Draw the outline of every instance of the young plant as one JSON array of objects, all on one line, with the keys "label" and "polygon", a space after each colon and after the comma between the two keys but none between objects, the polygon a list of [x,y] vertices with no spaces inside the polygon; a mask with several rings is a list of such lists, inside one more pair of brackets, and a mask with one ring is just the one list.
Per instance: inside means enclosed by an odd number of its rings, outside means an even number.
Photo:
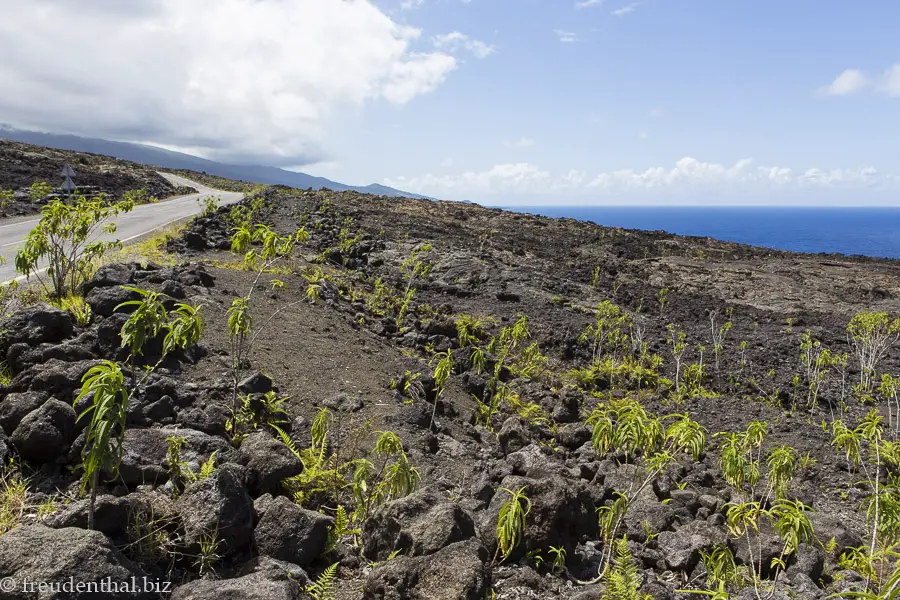
[{"label": "young plant", "polygon": [[429,426],[429,430],[433,427],[438,401],[443,394],[446,383],[453,369],[453,358],[449,349],[446,353],[439,354],[434,357],[437,361],[437,366],[435,367],[433,376],[435,381],[434,392],[435,396],[434,403]]},{"label": "young plant", "polygon": [[199,541],[199,554],[194,557],[193,565],[198,569],[200,577],[210,576],[215,574],[215,566],[222,558],[219,552],[223,542],[216,530],[214,532],[202,535]]},{"label": "young plant", "polygon": [[814,409],[818,404],[818,395],[822,382],[830,367],[834,365],[836,361],[830,350],[822,346],[821,342],[812,337],[811,333],[808,329],[802,336],[800,348],[801,352],[801,362],[806,370],[806,378],[809,388],[807,403],[807,409]]},{"label": "young plant", "polygon": [[11,190],[7,190],[0,188],[0,212],[5,213],[15,200],[15,193]]},{"label": "young plant", "polygon": [[79,196],[74,204],[70,205],[59,199],[54,199],[42,208],[40,221],[29,233],[24,244],[18,251],[15,258],[15,265],[18,273],[30,279],[32,275],[38,276],[44,264],[50,283],[48,291],[57,299],[74,293],[81,282],[86,280],[95,261],[112,249],[121,247],[119,240],[105,241],[99,239],[101,235],[113,235],[116,230],[115,222],[103,223],[120,213],[132,210],[133,202],[125,201],[109,205],[105,197],[91,199]]},{"label": "young plant", "polygon": [[670,336],[668,340],[671,347],[671,352],[676,365],[675,379],[676,393],[677,397],[681,398],[681,384],[680,386],[681,372],[684,355],[687,349],[686,334],[682,331],[675,328],[674,323],[667,326]]},{"label": "young plant", "polygon": [[232,438],[237,441],[244,437],[251,431],[267,427],[277,431],[287,420],[287,413],[281,406],[289,397],[279,397],[273,390],[260,395],[243,395],[239,396],[240,404],[240,410],[232,413],[225,425],[226,431],[231,434]]},{"label": "young plant", "polygon": [[531,512],[532,504],[525,492],[525,486],[514,491],[503,487],[499,491],[509,494],[510,498],[502,505],[499,513],[496,531],[497,548],[494,559],[499,555],[505,560],[510,556],[523,539],[526,526],[527,516]]},{"label": "young plant", "polygon": [[431,243],[425,243],[411,251],[409,256],[402,263],[400,269],[402,276],[406,278],[407,283],[397,316],[397,322],[398,326],[402,323],[416,290],[412,287],[415,280],[426,277],[430,272],[434,265],[429,262],[430,253],[433,249]]},{"label": "young plant", "polygon": [[871,392],[873,379],[878,365],[892,345],[896,343],[900,334],[900,319],[891,319],[887,313],[860,312],[853,317],[847,327],[848,342],[853,349],[859,363],[860,373],[860,392],[865,394]]},{"label": "young plant", "polygon": [[314,600],[334,600],[336,592],[335,585],[337,570],[339,563],[334,563],[328,567],[309,585],[305,589],[306,593]]},{"label": "young plant", "polygon": [[252,226],[245,222],[234,229],[231,247],[232,253],[244,255],[244,268],[257,272],[256,276],[245,295],[234,299],[227,312],[232,364],[232,410],[237,413],[240,409],[238,398],[238,385],[242,378],[249,354],[254,344],[269,323],[279,314],[304,300],[293,301],[273,312],[263,324],[255,328],[250,306],[254,292],[261,277],[277,263],[290,257],[296,244],[305,242],[308,238],[307,232],[301,228],[292,236],[281,236],[264,224]]},{"label": "young plant", "polygon": [[200,217],[205,217],[212,216],[217,212],[220,205],[220,198],[216,196],[207,196],[204,198],[197,200],[201,207]]},{"label": "young plant", "polygon": [[90,323],[92,316],[91,306],[87,304],[82,296],[71,295],[50,302],[59,308],[68,312],[75,318],[77,324],[84,327]]},{"label": "young plant", "polygon": [[898,399],[898,387],[900,387],[900,380],[896,379],[887,373],[882,375],[881,383],[878,388],[878,392],[885,401],[888,408],[888,428],[895,439],[900,433],[900,399]]},{"label": "young plant", "polygon": [[92,404],[79,415],[79,420],[90,415],[91,419],[86,429],[85,445],[82,450],[82,466],[84,473],[82,488],[82,494],[89,488],[91,493],[88,517],[88,529],[93,529],[96,496],[101,472],[116,474],[121,463],[124,449],[123,445],[127,412],[127,402],[124,376],[118,364],[109,361],[105,361],[93,367],[84,375],[82,389],[74,401],[75,406],[84,398],[92,397]]},{"label": "young plant", "polygon": [[29,193],[29,198],[32,204],[36,204],[44,200],[53,193],[53,188],[48,182],[35,182],[30,186]]},{"label": "young plant", "polygon": [[639,571],[628,545],[627,536],[615,541],[615,560],[612,568],[608,569],[604,577],[605,589],[601,600],[652,600],[652,596],[640,592],[641,579]]},{"label": "young plant", "polygon": [[566,552],[565,548],[561,547],[550,546],[548,552],[553,556],[552,569],[556,573],[563,573],[566,569]]},{"label": "young plant", "polygon": [[579,338],[581,343],[590,342],[592,347],[592,363],[597,363],[602,353],[607,350],[615,354],[624,347],[626,340],[625,330],[630,321],[630,317],[617,305],[609,301],[604,301],[597,304],[594,323],[588,325]]},{"label": "young plant", "polygon": [[91,403],[78,417],[79,421],[89,415],[91,419],[86,429],[85,445],[82,450],[82,467],[84,471],[82,494],[90,487],[91,494],[88,521],[89,529],[93,527],[95,500],[101,472],[110,474],[115,480],[122,459],[127,407],[130,400],[172,350],[185,349],[199,340],[203,327],[198,307],[189,307],[174,320],[169,320],[158,293],[134,288],[144,299],[125,303],[137,307],[123,325],[120,334],[122,346],[129,349],[129,360],[134,370],[134,358],[142,355],[144,348],[149,341],[165,331],[167,340],[163,345],[164,350],[157,363],[147,366],[141,381],[133,373],[130,393],[126,389],[124,372],[116,362],[104,361],[88,370],[82,379],[82,387],[73,404],[77,407],[83,399],[91,399]]},{"label": "young plant", "polygon": [[141,188],[139,189],[125,191],[122,196],[122,201],[131,203],[135,205],[151,204],[159,202],[159,199],[149,194],[146,189]]},{"label": "young plant", "polygon": [[484,322],[476,316],[463,313],[457,317],[456,322],[457,335],[460,347],[463,348],[470,346],[475,347],[483,334]]},{"label": "young plant", "polygon": [[717,312],[712,310],[710,313],[710,328],[713,345],[713,349],[716,373],[719,373],[719,361],[721,352],[723,351],[725,338],[732,327],[732,323],[730,319],[732,310],[729,306],[726,310],[726,320],[723,324],[719,325],[716,320]]}]

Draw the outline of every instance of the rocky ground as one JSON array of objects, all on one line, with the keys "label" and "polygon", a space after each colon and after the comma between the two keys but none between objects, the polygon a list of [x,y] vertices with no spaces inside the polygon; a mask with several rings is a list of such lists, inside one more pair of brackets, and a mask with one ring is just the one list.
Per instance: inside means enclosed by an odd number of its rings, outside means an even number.
[{"label": "rocky ground", "polygon": [[[79,187],[75,192],[88,195],[104,192],[114,199],[120,199],[125,192],[144,188],[149,196],[160,199],[197,192],[191,188],[174,186],[151,167],[106,156],[48,148],[0,139],[0,190],[12,190],[15,194],[14,201],[0,208],[0,217],[32,214],[38,212],[47,198],[32,203],[29,192],[31,185],[37,182],[46,182],[55,188],[62,185],[63,179],[61,173],[65,164],[70,165],[76,174],[74,181]],[[54,189],[55,194],[64,194],[60,189]]]},{"label": "rocky ground", "polygon": [[[22,307],[4,322],[0,342],[11,380],[0,389],[1,451],[17,465],[4,476],[7,489],[18,473],[28,478],[22,501],[0,534],[0,578],[51,580],[144,577],[173,583],[172,598],[316,598],[313,584],[335,566],[334,596],[341,599],[603,598],[608,589],[597,577],[610,547],[599,520],[623,493],[630,503],[611,537],[627,537],[641,591],[656,599],[702,597],[677,590],[710,589],[707,553],[720,546],[733,552],[737,566],[762,563],[761,595],[776,598],[816,598],[863,587],[865,574],[840,556],[870,539],[862,505],[873,486],[831,441],[834,418],[854,427],[872,409],[849,391],[860,375],[845,329],[858,311],[900,312],[900,265],[892,261],[778,252],[703,239],[607,228],[462,204],[276,188],[245,200],[240,208],[197,219],[168,247],[167,264],[119,264],[102,267],[82,291],[92,315],[79,325],[71,313],[44,305]],[[124,361],[119,332],[134,308],[116,306],[138,296],[123,284],[160,291],[173,302],[201,305],[207,325],[198,346],[169,355],[131,398],[120,468],[98,491],[95,531],[86,530],[88,500],[82,497],[79,465],[85,424],[75,417],[89,399],[74,403],[83,373],[102,359]],[[706,444],[693,456],[664,442],[638,450],[604,442],[588,417],[619,406],[640,406],[668,427],[683,412],[706,430]],[[783,499],[803,501],[814,532],[790,552],[768,518],[759,518],[759,533],[737,534],[726,522],[729,502],[757,500],[765,510]],[[303,228],[310,236],[260,277],[230,252],[232,226],[241,219],[267,224],[283,236]],[[764,440],[745,454],[759,459],[759,484],[727,482],[722,467],[724,433],[744,431],[754,421],[766,424]],[[254,330],[264,329],[239,367],[244,412],[232,413],[233,357],[227,310],[251,289]],[[521,489],[531,503],[521,538],[504,559],[496,538],[497,521],[512,492]],[[800,345],[806,331],[834,354],[851,353],[845,370],[836,365],[819,377],[814,407]],[[793,449],[792,469],[775,496],[767,458],[784,444]],[[382,487],[406,460],[419,474],[410,486]],[[603,343],[581,336],[606,300]],[[756,598],[754,587],[735,575],[727,585],[732,598]],[[900,352],[891,346],[876,371],[896,373]],[[672,449],[673,461],[654,471],[651,459],[661,447]],[[386,430],[397,434],[404,448],[375,448]],[[442,387],[438,366],[440,357],[452,357],[453,368]],[[159,350],[160,340],[132,371],[137,379]],[[887,416],[885,397],[875,392],[870,401]],[[731,322],[717,352],[712,334]],[[403,319],[397,321],[407,289],[414,290]],[[179,461],[172,458],[172,437],[182,438]],[[886,464],[876,477],[885,485],[892,469]],[[684,332],[680,365],[672,352]],[[622,428],[625,412],[611,422]],[[483,367],[472,352],[484,351]]]}]

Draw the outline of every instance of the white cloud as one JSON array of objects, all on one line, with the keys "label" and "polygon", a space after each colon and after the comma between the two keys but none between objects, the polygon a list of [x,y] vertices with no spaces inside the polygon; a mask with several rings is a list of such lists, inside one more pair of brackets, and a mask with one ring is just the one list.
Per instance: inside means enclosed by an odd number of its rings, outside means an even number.
[{"label": "white cloud", "polygon": [[439,197],[456,198],[494,196],[506,194],[533,195],[568,193],[601,197],[610,194],[657,194],[663,196],[696,193],[758,193],[768,191],[891,189],[900,189],[900,178],[879,172],[871,167],[826,170],[815,168],[799,171],[777,166],[756,166],[752,159],[742,159],[731,165],[704,162],[691,157],[679,159],[672,167],[654,167],[643,170],[626,169],[589,174],[582,170],[572,169],[558,177],[530,163],[502,164],[481,172],[469,171],[456,175],[436,176],[430,173],[421,177],[386,179],[385,185]]},{"label": "white cloud", "polygon": [[585,180],[587,176],[586,172],[582,170],[570,169],[566,175],[562,178],[564,185],[575,188],[579,187]]},{"label": "white cloud", "polygon": [[517,140],[508,140],[504,142],[504,145],[509,148],[523,148],[532,147],[536,144],[534,140],[523,136]]},{"label": "white cloud", "polygon": [[879,84],[879,89],[892,97],[900,97],[900,63],[898,63],[889,68],[883,75]]},{"label": "white cloud", "polygon": [[453,52],[462,47],[474,54],[477,58],[482,59],[495,52],[496,48],[492,45],[487,44],[481,41],[471,39],[468,35],[455,31],[448,34],[437,35],[432,39],[435,47]]},{"label": "white cloud", "polygon": [[731,166],[715,163],[703,162],[691,157],[686,157],[677,161],[673,168],[654,167],[643,171],[623,170],[601,173],[588,183],[587,187],[608,190],[635,191],[670,190],[688,191],[699,188],[712,188],[717,189],[762,187],[766,188],[790,186],[799,187],[820,187],[827,188],[845,185],[874,185],[895,181],[892,177],[882,176],[872,167],[853,169],[834,169],[826,171],[815,168],[809,169],[801,173],[794,173],[791,169],[783,167],[755,166],[753,159],[741,159]]},{"label": "white cloud", "polygon": [[820,92],[830,95],[840,96],[858,93],[870,84],[870,80],[863,72],[853,69],[849,69],[844,71],[830,84],[821,89]]},{"label": "white cloud", "polygon": [[436,176],[432,174],[411,178],[399,177],[395,179],[385,179],[385,185],[411,191],[429,189],[434,195],[448,197],[460,197],[470,194],[486,195],[502,193],[516,192],[530,188],[537,189],[546,185],[550,179],[550,174],[528,163],[497,164],[488,170],[480,172],[468,171],[458,175]]},{"label": "white cloud", "polygon": [[575,3],[575,8],[579,9],[584,8],[599,6],[603,4],[604,0],[583,0]]},{"label": "white cloud", "polygon": [[424,2],[424,0],[403,0],[400,4],[401,10],[409,10],[420,7]]},{"label": "white cloud", "polygon": [[624,16],[633,12],[640,6],[641,2],[634,2],[615,10],[611,11],[611,14],[615,16],[620,17]]},{"label": "white cloud", "polygon": [[580,41],[580,40],[576,33],[560,29],[554,29],[553,32],[559,39],[560,42],[567,43],[574,43]]},{"label": "white cloud", "polygon": [[189,149],[215,159],[293,165],[322,159],[330,124],[342,115],[378,98],[400,105],[437,88],[457,66],[456,58],[442,51],[416,52],[414,45],[421,31],[394,22],[368,0],[305,0],[301,3],[276,0],[128,0],[69,0],[0,0],[0,55],[17,58],[0,61],[0,89],[16,92],[0,94],[0,115],[13,126],[129,140],[143,140],[170,147]]}]

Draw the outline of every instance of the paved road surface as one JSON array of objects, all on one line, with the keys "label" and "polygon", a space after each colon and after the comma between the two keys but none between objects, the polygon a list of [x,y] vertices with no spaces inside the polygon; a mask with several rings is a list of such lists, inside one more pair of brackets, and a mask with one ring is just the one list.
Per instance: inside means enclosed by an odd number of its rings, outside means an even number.
[{"label": "paved road surface", "polygon": [[[175,185],[188,186],[197,189],[199,193],[175,198],[158,203],[138,206],[128,213],[119,215],[113,219],[117,224],[117,232],[114,237],[126,243],[172,222],[197,214],[203,208],[197,200],[212,196],[220,196],[222,204],[231,204],[239,201],[243,198],[243,194],[212,189],[195,182],[174,175],[159,173]],[[6,282],[17,277],[14,265],[14,256],[29,232],[39,220],[36,216],[23,218],[0,223],[0,256],[6,259],[5,264],[0,265],[0,282]]]}]

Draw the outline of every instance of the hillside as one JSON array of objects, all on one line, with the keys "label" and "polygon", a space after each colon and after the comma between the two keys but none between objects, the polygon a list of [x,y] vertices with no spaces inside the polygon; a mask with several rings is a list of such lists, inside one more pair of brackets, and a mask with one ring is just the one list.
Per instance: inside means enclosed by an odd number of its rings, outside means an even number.
[{"label": "hillside", "polygon": [[269,185],[285,185],[301,189],[330,189],[336,191],[352,190],[383,195],[422,198],[426,197],[377,184],[362,186],[351,186],[324,178],[273,167],[254,165],[234,165],[221,163],[186,154],[145,145],[66,135],[17,130],[0,127],[0,139],[7,139],[30,144],[79,152],[105,155],[136,163],[175,171],[196,172],[226,179]]},{"label": "hillside", "polygon": [[[329,586],[337,599],[405,599],[636,598],[635,589],[657,600],[703,597],[677,590],[727,590],[732,598],[818,599],[855,590],[878,589],[895,568],[889,555],[868,555],[893,546],[900,533],[892,512],[900,492],[895,385],[887,376],[900,370],[899,322],[885,324],[883,352],[862,371],[855,349],[880,316],[855,317],[862,312],[900,315],[900,262],[798,254],[701,239],[611,228],[567,219],[551,219],[465,204],[338,192],[304,191],[276,186],[140,247],[154,260],[103,266],[83,288],[90,322],[46,305],[23,306],[0,327],[0,348],[12,377],[0,390],[1,447],[28,477],[22,508],[0,536],[0,577],[150,577],[175,582],[175,598],[311,598]],[[85,441],[71,405],[83,410],[91,398],[76,399],[82,375],[100,359],[119,360],[126,374],[151,372],[128,403],[122,462],[115,477],[99,481],[96,532],[89,532],[78,466]],[[177,301],[200,307],[206,323],[198,342],[162,356],[164,330],[131,360],[120,335],[139,296],[123,284],[162,292],[170,316]],[[233,230],[262,223],[283,238],[254,243],[231,254]],[[264,268],[243,262],[279,246],[284,255]],[[868,500],[877,492],[880,513],[867,519]],[[253,316],[242,338],[239,333],[242,314]]]},{"label": "hillside", "polygon": [[68,163],[76,173],[74,180],[81,193],[103,191],[115,198],[120,198],[125,191],[145,189],[149,195],[161,199],[194,192],[194,190],[174,186],[154,170],[143,165],[105,156],[53,149],[0,139],[0,189],[16,191],[16,201],[4,210],[7,215],[30,214],[39,210],[41,204],[34,204],[29,200],[28,189],[34,182],[46,182],[55,187],[58,194],[63,192],[57,188],[63,183],[62,169]]}]

